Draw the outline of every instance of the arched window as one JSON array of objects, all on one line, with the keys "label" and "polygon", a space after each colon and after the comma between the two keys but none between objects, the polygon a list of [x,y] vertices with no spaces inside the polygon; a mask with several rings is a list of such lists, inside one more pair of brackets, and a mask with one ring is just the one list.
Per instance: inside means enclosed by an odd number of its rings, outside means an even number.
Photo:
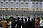
[{"label": "arched window", "polygon": [[1,9],[3,6],[3,2],[1,2]]},{"label": "arched window", "polygon": [[26,3],[26,8],[28,8],[28,3]]},{"label": "arched window", "polygon": [[6,2],[6,8],[8,8],[8,2]]},{"label": "arched window", "polygon": [[19,8],[24,8],[24,3],[22,2],[20,6],[22,7]]}]

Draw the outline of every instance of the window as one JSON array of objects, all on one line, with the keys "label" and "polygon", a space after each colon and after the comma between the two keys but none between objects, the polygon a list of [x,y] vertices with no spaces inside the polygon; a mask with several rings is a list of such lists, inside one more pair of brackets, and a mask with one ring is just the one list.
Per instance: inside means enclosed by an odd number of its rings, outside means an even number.
[{"label": "window", "polygon": [[38,4],[37,2],[36,4]]},{"label": "window", "polygon": [[3,2],[1,2],[1,9],[3,6]]},{"label": "window", "polygon": [[27,2],[26,4],[28,4]]},{"label": "window", "polygon": [[3,2],[0,3],[3,4]]},{"label": "window", "polygon": [[26,3],[26,8],[28,8],[28,3]]},{"label": "window", "polygon": [[22,2],[21,4],[23,4]]},{"label": "window", "polygon": [[22,1],[20,8],[24,8],[24,3]]},{"label": "window", "polygon": [[12,0],[15,1],[17,0]]},{"label": "window", "polygon": [[40,8],[42,8],[42,3],[40,3]]},{"label": "window", "polygon": [[18,4],[17,2],[16,4]]},{"label": "window", "polygon": [[32,7],[35,7],[35,3],[32,3]]},{"label": "window", "polygon": [[25,3],[25,0],[24,1]]},{"label": "window", "polygon": [[38,0],[30,0],[33,1],[40,1]]},{"label": "window", "polygon": [[2,0],[4,1],[6,0]]},{"label": "window", "polygon": [[34,1],[36,0],[32,0],[30,1]]},{"label": "window", "polygon": [[38,3],[36,3],[36,7],[38,7]]},{"label": "window", "polygon": [[8,0],[10,1],[12,0]]},{"label": "window", "polygon": [[5,3],[8,4],[8,2]]},{"label": "window", "polygon": [[22,0],[18,0],[20,1]]},{"label": "window", "polygon": [[15,7],[16,6],[17,9],[19,7],[19,3],[16,3]]},{"label": "window", "polygon": [[6,8],[8,8],[8,2],[6,2]]}]

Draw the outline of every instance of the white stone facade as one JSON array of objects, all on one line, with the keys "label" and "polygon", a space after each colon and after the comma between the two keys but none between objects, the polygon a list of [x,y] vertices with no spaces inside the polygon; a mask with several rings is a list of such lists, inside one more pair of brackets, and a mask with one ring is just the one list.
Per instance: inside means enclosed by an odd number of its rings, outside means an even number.
[{"label": "white stone facade", "polygon": [[[33,11],[33,10],[36,11],[38,7],[39,12],[41,10],[43,10],[43,2],[38,1],[40,2],[37,1],[33,2],[35,1],[27,0],[0,0],[0,8],[23,8],[27,8]],[[16,9],[12,9],[14,10]],[[20,10],[21,9],[19,9],[19,10]],[[27,10],[28,9],[26,9],[26,10]]]}]

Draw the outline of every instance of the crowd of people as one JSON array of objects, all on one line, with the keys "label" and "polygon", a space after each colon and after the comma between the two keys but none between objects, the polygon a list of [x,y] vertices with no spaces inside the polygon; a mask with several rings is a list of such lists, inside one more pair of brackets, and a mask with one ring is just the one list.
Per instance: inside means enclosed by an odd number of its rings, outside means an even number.
[{"label": "crowd of people", "polygon": [[35,19],[36,18],[34,18],[30,20],[30,17],[26,18],[21,17],[23,18],[17,17],[18,18],[11,17],[8,19],[4,19],[3,17],[3,20],[1,22],[2,26],[1,24],[2,28],[38,28],[40,18],[39,20],[39,17]]}]

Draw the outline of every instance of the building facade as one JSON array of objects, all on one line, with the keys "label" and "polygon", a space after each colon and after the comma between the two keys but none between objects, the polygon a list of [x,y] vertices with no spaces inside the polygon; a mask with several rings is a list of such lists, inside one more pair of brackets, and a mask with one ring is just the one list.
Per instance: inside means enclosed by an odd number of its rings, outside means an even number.
[{"label": "building facade", "polygon": [[[24,9],[25,10],[25,8],[28,8],[28,9],[26,9],[27,10],[31,11],[31,10],[33,11],[34,9],[36,12],[37,10],[42,11],[43,10],[43,2],[41,2],[41,0],[0,0],[0,8],[8,8],[8,9],[11,10],[11,9],[9,9],[9,8],[13,8],[13,10],[15,10],[15,8],[18,8],[18,10],[23,10]],[[4,9],[2,9],[3,11]],[[37,9],[37,8],[39,8]],[[1,9],[0,10],[1,10]],[[5,10],[6,10],[6,9]],[[16,9],[17,10],[17,9]]]},{"label": "building facade", "polygon": [[0,0],[0,16],[7,15],[16,15],[23,16],[21,15],[26,16],[33,15],[37,14],[35,15],[39,14],[37,15],[43,15],[42,11],[43,13],[43,0]]}]

